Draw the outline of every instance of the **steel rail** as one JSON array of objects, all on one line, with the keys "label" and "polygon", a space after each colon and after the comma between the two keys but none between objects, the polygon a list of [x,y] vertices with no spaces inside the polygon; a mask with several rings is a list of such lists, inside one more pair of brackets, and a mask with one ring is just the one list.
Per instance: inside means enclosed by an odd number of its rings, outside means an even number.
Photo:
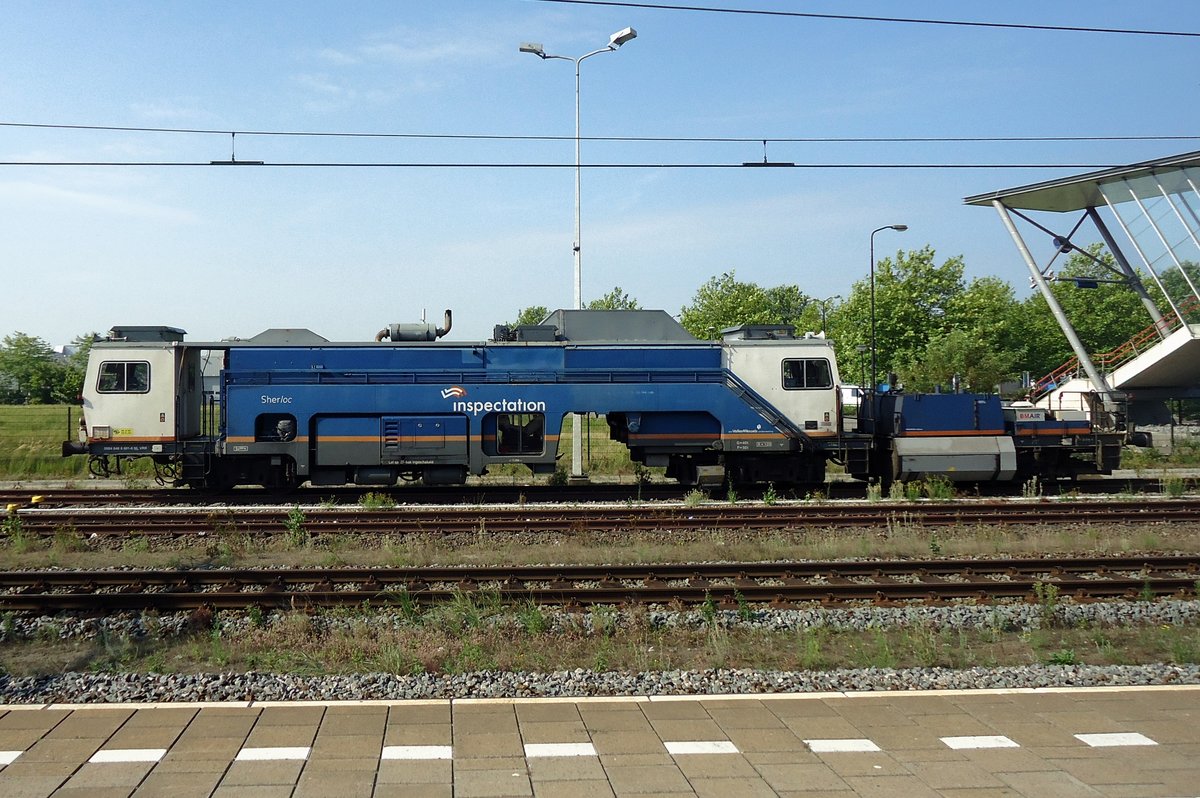
[{"label": "steel rail", "polygon": [[[691,488],[675,484],[652,483],[639,486],[635,484],[600,483],[581,487],[488,484],[461,486],[434,486],[414,485],[391,489],[375,487],[336,487],[308,488],[286,491],[250,487],[221,491],[211,491],[166,487],[134,489],[98,487],[94,488],[0,488],[0,504],[29,505],[35,495],[39,502],[51,506],[111,506],[144,505],[172,506],[189,505],[202,506],[213,505],[252,506],[284,503],[308,506],[335,503],[354,506],[370,495],[383,495],[399,504],[498,504],[534,501],[564,501],[585,502],[638,500],[680,500]],[[860,483],[846,483],[835,491],[837,495],[849,498],[865,496],[865,487]]]},{"label": "steel rail", "polygon": [[96,537],[139,535],[187,536],[229,533],[260,535],[280,534],[299,525],[310,535],[335,534],[483,533],[694,530],[701,529],[786,529],[790,528],[983,525],[1194,522],[1200,520],[1200,499],[1142,500],[1122,501],[886,503],[818,503],[745,506],[716,503],[696,506],[563,506],[418,508],[402,507],[384,510],[345,508],[307,508],[296,518],[289,508],[234,509],[218,508],[29,509],[17,512],[22,533],[53,537],[65,530]]},{"label": "steel rail", "polygon": [[747,602],[783,607],[812,603],[876,602],[1020,599],[1035,600],[1040,585],[1053,585],[1061,598],[1147,598],[1168,595],[1196,597],[1200,571],[1200,555],[1064,558],[696,564],[658,564],[646,566],[536,566],[514,567],[281,569],[163,571],[50,571],[0,572],[0,610],[105,613],[119,610],[272,607],[303,609],[344,606],[436,605],[466,594],[487,593],[501,601],[576,606],[603,604],[698,604],[712,601],[723,607],[743,607]]},{"label": "steel rail", "polygon": [[[356,504],[369,494],[383,494],[397,503],[410,504],[498,504],[528,502],[583,502],[681,499],[693,488],[655,482],[646,484],[591,484],[583,487],[538,485],[405,486],[397,489],[350,487],[307,488],[285,493],[259,488],[245,488],[216,492],[167,487],[139,489],[114,488],[38,487],[0,488],[0,505],[29,505],[35,495],[46,505],[60,506],[185,505],[224,505],[249,506],[284,502],[308,506],[332,502]],[[1162,479],[1111,477],[1045,484],[1048,495],[1069,491],[1090,495],[1126,493],[1156,493],[1161,491]],[[829,498],[860,499],[866,498],[866,484],[861,482],[835,480],[824,484],[824,491]],[[969,492],[998,496],[1019,494],[1023,486],[1009,483],[993,483],[969,487]],[[738,491],[748,500],[761,499],[762,490],[746,489]],[[1183,476],[1187,485],[1196,483],[1195,477]],[[802,498],[808,493],[803,491],[797,497]]]},{"label": "steel rail", "polygon": [[554,581],[720,579],[779,579],[833,577],[924,576],[1022,576],[1034,574],[1105,573],[1124,571],[1184,571],[1200,575],[1200,554],[1196,555],[1121,555],[1113,556],[1021,558],[968,558],[925,560],[867,560],[775,562],[623,564],[589,565],[585,564],[377,567],[220,569],[110,569],[96,570],[0,571],[0,589],[11,589],[31,584],[72,586],[85,582],[97,585],[162,584],[184,583],[206,585],[337,582],[413,583],[450,582],[464,583]]}]

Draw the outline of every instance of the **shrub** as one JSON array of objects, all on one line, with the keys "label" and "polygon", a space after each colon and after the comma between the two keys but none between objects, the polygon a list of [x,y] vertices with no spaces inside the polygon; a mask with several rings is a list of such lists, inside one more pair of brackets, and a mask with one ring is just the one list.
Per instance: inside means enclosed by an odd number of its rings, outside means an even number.
[{"label": "shrub", "polygon": [[936,475],[931,475],[924,482],[923,488],[925,495],[934,500],[948,500],[955,498],[955,491],[953,483],[949,480],[943,477]]},{"label": "shrub", "polygon": [[374,492],[370,492],[363,495],[360,499],[359,503],[362,508],[369,510],[391,509],[396,507],[397,503],[390,495]]},{"label": "shrub", "polygon": [[306,517],[304,512],[298,505],[294,505],[289,511],[284,523],[287,534],[288,542],[292,547],[301,548],[309,544],[309,534],[305,526]]}]

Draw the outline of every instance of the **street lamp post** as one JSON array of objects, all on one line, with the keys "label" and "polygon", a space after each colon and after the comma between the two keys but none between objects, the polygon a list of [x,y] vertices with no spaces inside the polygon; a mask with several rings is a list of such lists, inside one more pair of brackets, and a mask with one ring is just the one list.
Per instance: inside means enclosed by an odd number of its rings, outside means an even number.
[{"label": "street lamp post", "polygon": [[[638,35],[631,26],[611,34],[608,45],[577,57],[547,54],[540,43],[521,43],[518,51],[533,54],[544,60],[556,59],[570,61],[575,64],[575,131],[574,142],[575,148],[574,191],[573,293],[574,309],[582,310],[581,215],[581,146],[580,123],[580,64],[586,59],[602,53],[613,52]],[[572,417],[572,477],[583,477],[582,456],[582,416],[575,413]]]},{"label": "street lamp post", "polygon": [[871,361],[871,384],[870,389],[873,393],[878,389],[877,370],[876,325],[875,296],[875,276],[874,237],[876,233],[885,230],[894,230],[900,232],[908,230],[907,225],[901,224],[881,226],[870,233],[870,339]]},{"label": "street lamp post", "polygon": [[826,334],[826,324],[828,304],[834,301],[842,299],[841,295],[835,295],[823,300],[818,300],[821,319],[821,332]]},{"label": "street lamp post", "polygon": [[574,222],[575,226],[573,247],[574,267],[574,309],[582,309],[581,272],[581,142],[580,125],[580,64],[586,59],[599,54],[616,51],[619,47],[636,37],[637,33],[633,28],[628,27],[611,35],[609,45],[574,58],[567,56],[547,54],[540,43],[522,43],[519,48],[520,52],[531,53],[544,60],[554,59],[572,61],[575,65],[575,137]]}]

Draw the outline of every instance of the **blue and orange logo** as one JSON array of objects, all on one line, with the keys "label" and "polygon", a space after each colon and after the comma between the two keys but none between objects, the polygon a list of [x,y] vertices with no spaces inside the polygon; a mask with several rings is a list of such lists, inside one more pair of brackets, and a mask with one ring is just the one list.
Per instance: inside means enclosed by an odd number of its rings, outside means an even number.
[{"label": "blue and orange logo", "polygon": [[467,395],[467,391],[462,386],[455,385],[441,391],[441,395],[443,399],[457,398],[461,398]]}]

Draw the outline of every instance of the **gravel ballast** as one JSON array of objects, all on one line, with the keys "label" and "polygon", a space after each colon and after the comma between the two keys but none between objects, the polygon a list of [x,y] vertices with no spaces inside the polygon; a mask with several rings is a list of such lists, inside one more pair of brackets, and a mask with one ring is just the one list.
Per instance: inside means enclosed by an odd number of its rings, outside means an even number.
[{"label": "gravel ballast", "polygon": [[[798,671],[731,669],[650,672],[573,670],[541,673],[484,671],[471,673],[402,675],[386,673],[310,676],[255,672],[182,674],[136,673],[70,673],[22,677],[0,676],[0,704],[234,701],[373,700],[445,698],[746,694],[902,690],[986,689],[1200,684],[1200,665],[1145,664],[1141,665],[1026,665],[962,669],[940,668],[871,668]],[[1152,602],[1111,602],[1046,606],[1023,604],[829,608],[705,613],[651,608],[642,621],[663,628],[702,628],[709,626],[782,632],[808,628],[848,631],[917,626],[945,629],[1031,630],[1047,625],[1113,627],[1148,625],[1190,627],[1200,622],[1200,602],[1167,600]],[[174,637],[189,632],[186,614],[148,617],[130,614],[94,619],[75,617],[9,617],[0,633],[0,640],[92,639],[99,636]],[[546,610],[550,632],[592,632],[593,614]],[[215,619],[215,634],[233,637],[253,625],[245,614],[222,613]],[[310,622],[331,631],[339,624],[363,624],[364,618],[322,613]],[[412,623],[397,614],[372,614],[370,622],[386,627]],[[623,610],[613,610],[605,615],[604,624],[620,626],[630,620]],[[256,622],[268,626],[285,620],[285,614],[271,613]],[[518,627],[510,616],[498,615],[485,622]]]},{"label": "gravel ballast", "polygon": [[1200,666],[1154,665],[1130,666],[1052,666],[1036,665],[958,670],[941,668],[884,669],[880,668],[793,672],[745,670],[638,672],[599,672],[581,669],[553,673],[482,672],[448,675],[412,675],[374,674],[304,677],[253,672],[205,674],[111,674],[71,673],[34,677],[0,677],[0,703],[9,704],[237,701],[388,700],[413,699],[764,694],[781,693],[1036,688],[1200,684]]}]

